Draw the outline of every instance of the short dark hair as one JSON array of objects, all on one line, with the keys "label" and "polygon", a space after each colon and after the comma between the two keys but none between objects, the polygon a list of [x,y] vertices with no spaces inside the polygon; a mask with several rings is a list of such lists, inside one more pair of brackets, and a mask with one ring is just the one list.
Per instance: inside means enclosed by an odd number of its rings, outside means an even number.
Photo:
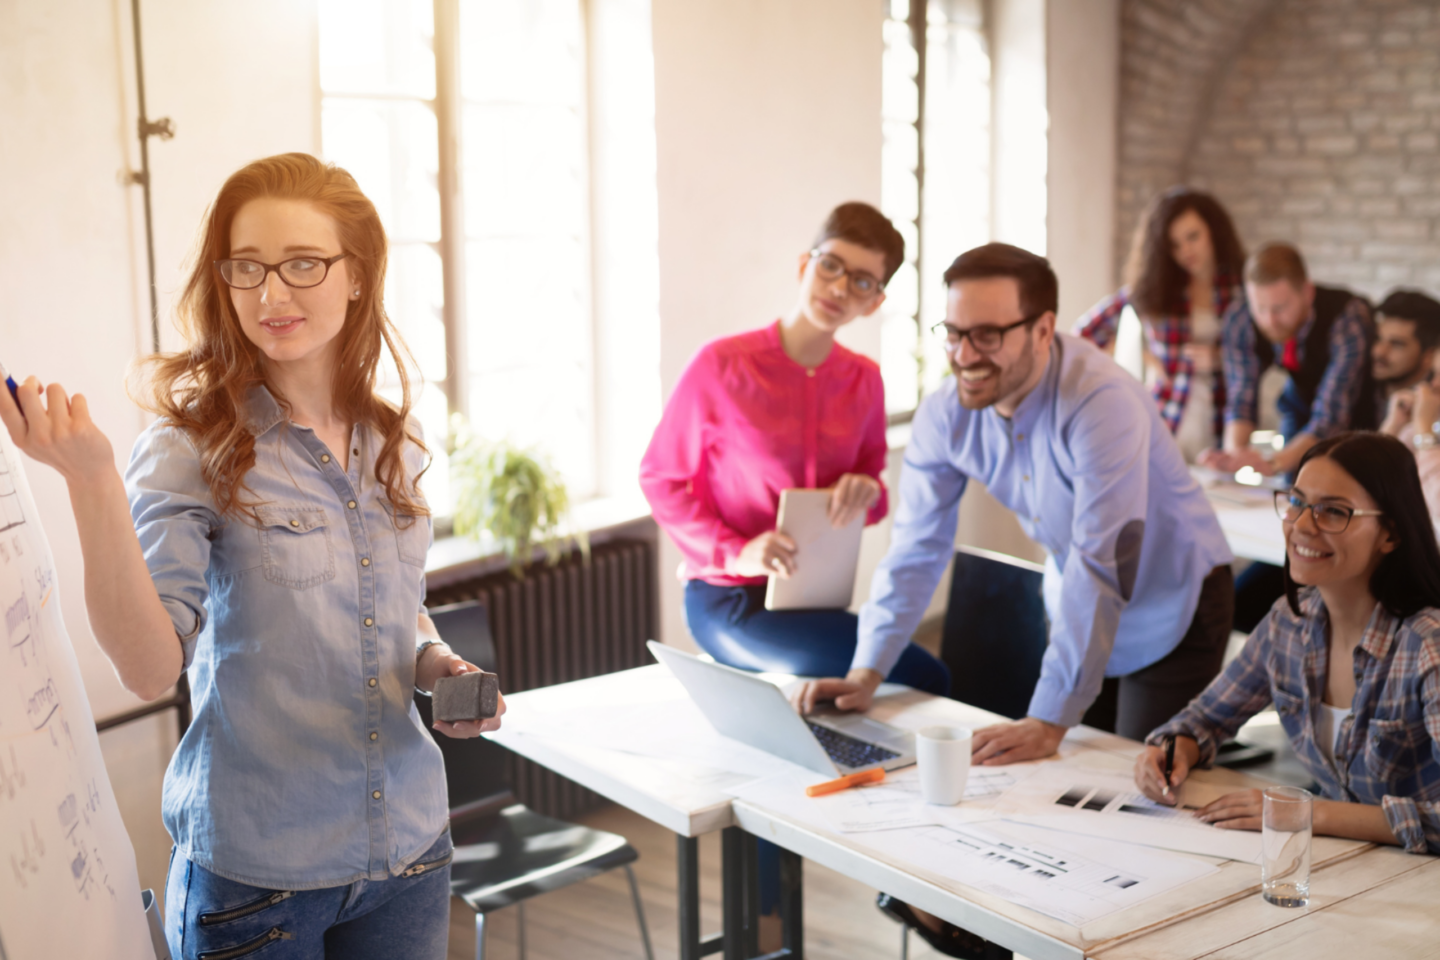
[{"label": "short dark hair", "polygon": [[904,261],[905,245],[903,237],[888,218],[876,208],[866,203],[856,201],[843,203],[832,210],[824,222],[812,245],[815,249],[827,240],[840,239],[882,253],[885,264],[885,273],[881,280],[887,284]]},{"label": "short dark hair", "polygon": [[1245,253],[1232,220],[1223,206],[1210,194],[1185,186],[1176,186],[1157,196],[1137,227],[1125,273],[1132,303],[1141,319],[1153,319],[1182,312],[1191,278],[1175,260],[1171,250],[1169,231],[1175,220],[1188,211],[1193,211],[1204,221],[1210,234],[1216,281],[1235,282],[1241,275],[1245,260]]},{"label": "short dark hair", "polygon": [[1410,321],[1414,326],[1414,331],[1422,349],[1427,351],[1440,347],[1440,302],[1418,291],[1399,289],[1389,293],[1378,308],[1379,319]]},{"label": "short dark hair", "polygon": [[1008,277],[1017,281],[1021,310],[1027,318],[1058,310],[1058,280],[1047,259],[1016,246],[1003,243],[993,242],[969,250],[957,257],[945,272],[943,278],[946,286],[962,280]]},{"label": "short dark hair", "polygon": [[[1383,558],[1372,575],[1369,587],[1373,596],[1391,615],[1404,620],[1425,607],[1440,607],[1440,552],[1423,492],[1414,455],[1400,440],[1385,434],[1366,431],[1349,431],[1314,444],[1301,459],[1300,468],[1310,461],[1324,456],[1335,462],[1364,488],[1384,515],[1379,519],[1398,541],[1397,548]],[[1284,567],[1285,592],[1292,612],[1300,616],[1297,584],[1290,578],[1288,551]]]},{"label": "short dark hair", "polygon": [[1263,245],[1245,261],[1244,281],[1262,286],[1285,280],[1297,289],[1302,288],[1308,281],[1308,274],[1304,260],[1297,248],[1290,244],[1282,242],[1271,242]]}]

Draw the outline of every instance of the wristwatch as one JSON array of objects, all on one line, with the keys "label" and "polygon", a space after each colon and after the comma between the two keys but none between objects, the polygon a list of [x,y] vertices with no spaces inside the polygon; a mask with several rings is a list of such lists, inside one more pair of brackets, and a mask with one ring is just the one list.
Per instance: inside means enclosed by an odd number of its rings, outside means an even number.
[{"label": "wristwatch", "polygon": [[[428,647],[435,645],[444,643],[443,640],[435,638],[427,638],[416,646],[416,658],[417,670],[419,661]],[[417,692],[425,696],[432,696],[432,691],[427,691],[420,689],[417,684],[415,688]]]}]

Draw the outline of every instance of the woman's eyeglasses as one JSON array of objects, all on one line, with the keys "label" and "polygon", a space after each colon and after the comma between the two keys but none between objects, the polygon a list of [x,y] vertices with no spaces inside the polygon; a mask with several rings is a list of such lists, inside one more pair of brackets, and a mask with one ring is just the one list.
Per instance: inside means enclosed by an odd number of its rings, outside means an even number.
[{"label": "woman's eyeglasses", "polygon": [[884,283],[869,273],[850,269],[841,259],[831,254],[817,249],[810,252],[815,268],[816,275],[825,280],[837,280],[843,277],[848,278],[849,289],[860,298],[867,299],[876,295],[884,290]]},{"label": "woman's eyeglasses", "polygon": [[330,258],[300,257],[272,264],[246,259],[224,259],[213,262],[221,278],[231,288],[246,290],[262,286],[271,272],[276,272],[288,287],[300,289],[314,287],[324,282],[332,265],[348,255],[343,253]]},{"label": "woman's eyeglasses", "polygon": [[1342,533],[1347,529],[1353,516],[1384,516],[1383,511],[1357,509],[1334,503],[1309,503],[1294,491],[1275,491],[1274,502],[1277,514],[1285,521],[1295,523],[1304,511],[1309,510],[1317,530],[1328,533]]}]

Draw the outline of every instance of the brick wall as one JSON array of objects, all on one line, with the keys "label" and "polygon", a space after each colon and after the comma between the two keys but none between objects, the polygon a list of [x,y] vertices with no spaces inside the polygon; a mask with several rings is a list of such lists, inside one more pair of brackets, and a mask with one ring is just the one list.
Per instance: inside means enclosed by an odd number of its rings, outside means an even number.
[{"label": "brick wall", "polygon": [[1189,169],[1189,180],[1214,191],[1228,206],[1247,245],[1280,238],[1299,244],[1316,279],[1346,284],[1377,297],[1393,285],[1408,284],[1440,291],[1440,0],[1279,0],[1248,38],[1232,66],[1219,81]]},{"label": "brick wall", "polygon": [[1376,297],[1395,284],[1410,284],[1440,290],[1440,0],[1125,0],[1122,12],[1122,78],[1116,232],[1125,246],[1148,199],[1171,184],[1189,182],[1212,191],[1228,206],[1248,247],[1273,238],[1298,243],[1318,280],[1343,283]]},{"label": "brick wall", "polygon": [[1116,270],[1123,269],[1135,225],[1154,194],[1185,180],[1196,137],[1204,120],[1216,78],[1241,45],[1248,28],[1273,4],[1274,0],[1123,0],[1121,11],[1121,73],[1116,211]]}]

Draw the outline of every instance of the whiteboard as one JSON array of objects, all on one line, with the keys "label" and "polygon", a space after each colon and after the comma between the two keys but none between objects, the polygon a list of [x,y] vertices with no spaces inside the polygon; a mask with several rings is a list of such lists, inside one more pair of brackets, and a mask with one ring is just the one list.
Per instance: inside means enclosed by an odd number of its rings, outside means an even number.
[{"label": "whiteboard", "polygon": [[61,616],[53,559],[17,452],[6,431],[0,428],[0,651],[0,960],[38,960],[58,957],[154,960],[155,955],[142,908],[134,851],[122,822],[106,771],[79,667]]}]

